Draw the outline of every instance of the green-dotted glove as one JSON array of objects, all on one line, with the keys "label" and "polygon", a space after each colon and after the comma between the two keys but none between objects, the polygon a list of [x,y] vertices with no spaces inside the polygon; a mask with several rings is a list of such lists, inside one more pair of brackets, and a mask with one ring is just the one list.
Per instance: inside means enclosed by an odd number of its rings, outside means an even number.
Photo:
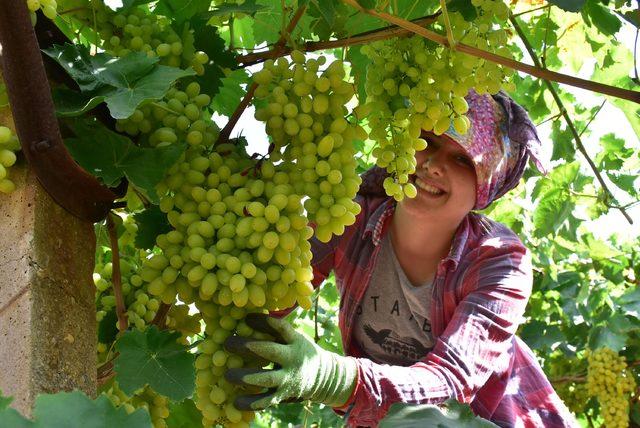
[{"label": "green-dotted glove", "polygon": [[249,358],[258,358],[275,363],[275,367],[271,369],[239,368],[227,370],[226,379],[232,383],[267,388],[267,391],[259,394],[239,396],[234,403],[239,410],[257,410],[286,401],[295,401],[302,398],[336,407],[344,405],[352,393],[357,381],[357,367],[354,358],[341,356],[321,348],[306,336],[294,330],[285,320],[272,318],[264,314],[249,314],[244,321],[255,330],[268,334],[275,338],[275,342],[254,340],[235,336],[228,338],[224,345],[227,350]]}]

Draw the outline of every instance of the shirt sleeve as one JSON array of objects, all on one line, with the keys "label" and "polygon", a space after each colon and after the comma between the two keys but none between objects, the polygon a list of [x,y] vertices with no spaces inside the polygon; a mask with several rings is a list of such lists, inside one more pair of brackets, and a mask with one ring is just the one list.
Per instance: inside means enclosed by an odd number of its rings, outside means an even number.
[{"label": "shirt sleeve", "polygon": [[349,411],[349,421],[351,425],[376,426],[394,402],[439,404],[452,397],[468,404],[493,373],[507,370],[509,363],[509,349],[531,292],[532,280],[530,254],[520,242],[506,242],[494,238],[494,243],[484,244],[467,255],[473,261],[457,281],[462,281],[456,287],[463,297],[458,303],[451,319],[444,331],[436,340],[434,348],[423,360],[409,367],[378,364],[364,358],[357,358],[358,380],[353,394],[341,410]]}]

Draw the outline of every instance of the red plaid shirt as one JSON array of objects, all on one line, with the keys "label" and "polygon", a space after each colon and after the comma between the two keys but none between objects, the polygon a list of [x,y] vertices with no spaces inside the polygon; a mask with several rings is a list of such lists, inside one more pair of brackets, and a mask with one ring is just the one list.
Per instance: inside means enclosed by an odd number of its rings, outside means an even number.
[{"label": "red plaid shirt", "polygon": [[[452,398],[469,404],[475,413],[503,427],[571,427],[578,426],[548,381],[530,349],[515,334],[531,292],[532,280],[530,255],[516,235],[506,227],[479,214],[471,213],[464,218],[455,235],[449,255],[440,262],[434,282],[431,309],[431,324],[436,346],[422,360],[409,367],[377,364],[366,358],[357,358],[358,378],[354,392],[340,412],[347,412],[349,426],[376,426],[394,402],[438,404]],[[352,338],[354,317],[368,285],[381,247],[380,243],[395,210],[395,203],[390,198],[364,198],[359,196],[357,200],[363,208],[355,224],[327,244],[312,240],[314,285],[318,286],[334,269],[340,296],[339,322],[345,353],[355,357],[364,356]]]}]

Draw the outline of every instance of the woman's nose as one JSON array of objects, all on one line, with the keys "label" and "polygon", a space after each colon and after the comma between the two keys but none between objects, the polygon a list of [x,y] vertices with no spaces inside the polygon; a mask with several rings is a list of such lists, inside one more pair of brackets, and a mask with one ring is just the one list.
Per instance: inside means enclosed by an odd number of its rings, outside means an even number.
[{"label": "woman's nose", "polygon": [[436,154],[431,154],[433,155],[428,156],[422,164],[420,168],[424,169],[431,174],[436,175],[442,175],[444,171],[443,170],[444,166],[441,157]]}]

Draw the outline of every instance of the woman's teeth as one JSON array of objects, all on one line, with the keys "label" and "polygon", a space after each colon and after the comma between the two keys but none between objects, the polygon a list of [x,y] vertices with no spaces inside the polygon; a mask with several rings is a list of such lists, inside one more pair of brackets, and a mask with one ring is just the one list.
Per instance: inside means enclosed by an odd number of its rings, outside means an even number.
[{"label": "woman's teeth", "polygon": [[435,195],[439,195],[444,193],[443,191],[422,181],[420,178],[416,177],[415,184],[421,189],[431,194]]}]

